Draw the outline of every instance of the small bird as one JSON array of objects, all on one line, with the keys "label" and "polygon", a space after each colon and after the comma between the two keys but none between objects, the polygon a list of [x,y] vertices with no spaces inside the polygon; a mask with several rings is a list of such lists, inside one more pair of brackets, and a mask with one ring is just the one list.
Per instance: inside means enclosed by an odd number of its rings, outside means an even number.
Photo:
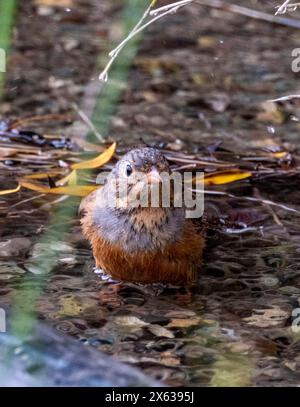
[{"label": "small bird", "polygon": [[[160,197],[157,206],[130,205],[125,198],[140,184],[150,188],[161,184],[161,173],[171,174],[169,163],[158,149],[149,147],[140,147],[130,151],[119,160],[110,173],[104,186],[87,197],[81,205],[83,216],[81,221],[84,234],[91,244],[96,263],[96,267],[116,280],[127,281],[139,283],[166,283],[188,286],[195,282],[200,265],[205,241],[200,223],[185,217],[185,209],[176,207],[172,203],[172,187],[171,191],[170,207],[163,207]],[[120,192],[120,187],[123,183],[127,185],[127,191],[125,195]],[[135,174],[144,175],[142,182],[136,180]],[[116,203],[112,204],[115,191],[117,196]],[[136,195],[141,197],[141,188]]]}]

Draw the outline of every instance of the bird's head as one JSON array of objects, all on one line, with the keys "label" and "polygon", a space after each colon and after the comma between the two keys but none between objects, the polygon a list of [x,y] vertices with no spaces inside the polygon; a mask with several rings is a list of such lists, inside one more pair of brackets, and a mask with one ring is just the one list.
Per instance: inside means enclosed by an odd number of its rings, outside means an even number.
[{"label": "bird's head", "polygon": [[153,205],[153,195],[156,200],[156,207],[161,205],[161,199],[162,185],[165,181],[170,173],[171,173],[169,163],[163,155],[158,149],[149,147],[142,147],[133,149],[123,156],[115,166],[108,177],[105,187],[106,192],[111,196],[108,199],[112,202],[115,192],[117,199],[117,206],[125,208],[134,207],[148,207]]}]

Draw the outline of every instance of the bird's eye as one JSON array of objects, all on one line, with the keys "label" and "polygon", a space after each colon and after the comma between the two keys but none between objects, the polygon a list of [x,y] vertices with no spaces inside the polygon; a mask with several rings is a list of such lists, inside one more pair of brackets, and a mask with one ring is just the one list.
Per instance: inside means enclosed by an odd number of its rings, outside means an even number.
[{"label": "bird's eye", "polygon": [[126,174],[128,178],[131,174],[132,174],[133,170],[131,165],[129,164],[127,164],[126,169]]}]

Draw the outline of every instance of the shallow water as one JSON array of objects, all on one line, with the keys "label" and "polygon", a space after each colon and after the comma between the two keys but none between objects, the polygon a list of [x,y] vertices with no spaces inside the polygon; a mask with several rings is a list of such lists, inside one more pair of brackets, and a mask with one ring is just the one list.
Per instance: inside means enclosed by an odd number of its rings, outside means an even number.
[{"label": "shallow water", "polygon": [[[32,198],[34,193],[27,191],[0,200],[0,306],[9,311],[18,298],[31,300],[33,286],[42,291],[38,301],[38,318],[87,345],[103,351],[119,360],[138,366],[146,373],[170,385],[223,386],[259,385],[282,386],[300,385],[299,335],[291,329],[300,304],[300,230],[299,215],[280,209],[261,206],[241,200],[219,199],[236,210],[245,209],[251,214],[254,209],[266,214],[264,221],[239,234],[224,233],[208,237],[202,272],[197,285],[189,292],[183,289],[166,289],[157,296],[151,288],[122,283],[110,284],[101,281],[93,271],[93,261],[88,243],[83,240],[78,219],[59,219],[66,227],[66,235],[57,231],[51,244],[52,260],[46,267],[49,273],[40,278],[39,273],[44,267],[50,243],[39,241],[49,229],[49,218],[56,219],[57,205],[44,205],[53,198],[41,198],[13,207],[22,200]],[[220,140],[232,150],[248,151],[252,147],[283,145],[291,151],[299,150],[299,123],[292,118],[300,114],[297,102],[280,106],[274,111],[265,111],[260,102],[295,91],[296,75],[290,69],[290,50],[297,46],[298,34],[293,30],[214,10],[191,8],[171,17],[168,24],[153,26],[144,39],[111,129],[111,137],[130,147],[140,137],[149,142],[159,144],[167,141],[172,148],[191,152]],[[265,180],[250,185],[246,182],[227,189],[235,194],[252,196],[258,190],[263,197],[300,209],[299,178]],[[10,92],[11,114],[30,113],[29,91],[18,86],[23,98]],[[0,183],[2,188],[11,187],[20,166],[1,168]],[[56,96],[59,102],[34,109],[36,113],[65,110],[63,89]],[[44,255],[43,261],[34,266],[31,261],[32,253]],[[87,77],[80,71],[78,82],[82,84]],[[39,69],[36,73],[48,80],[48,74]],[[15,70],[8,79],[14,84]],[[73,78],[72,74],[64,72],[62,77]],[[65,208],[72,205],[68,199],[63,204]],[[258,2],[252,1],[251,6],[256,8]]]},{"label": "shallow water", "polygon": [[[203,267],[197,286],[190,290],[166,288],[160,295],[150,287],[122,283],[112,284],[103,282],[93,271],[93,262],[88,245],[82,238],[77,220],[72,222],[64,240],[52,243],[51,250],[55,253],[53,271],[46,276],[43,291],[38,301],[38,317],[62,332],[72,335],[83,343],[112,355],[119,360],[141,367],[143,371],[171,385],[293,385],[299,382],[299,364],[297,335],[291,331],[292,313],[299,306],[300,288],[299,265],[300,261],[299,246],[300,228],[297,223],[299,216],[282,211],[276,211],[284,227],[274,224],[273,218],[269,216],[257,230],[233,235],[223,234],[209,238]],[[15,248],[15,255],[2,260],[0,278],[0,305],[8,308],[15,296],[30,294],[38,275],[36,268],[31,269],[27,257],[33,245],[16,254],[20,247]],[[33,231],[39,229],[42,219],[36,216],[22,214],[23,228],[16,223],[17,219],[1,219],[2,241],[9,237],[22,236],[32,242]],[[39,243],[33,251],[50,250]],[[288,201],[288,193],[285,198],[278,196],[281,202]]]}]

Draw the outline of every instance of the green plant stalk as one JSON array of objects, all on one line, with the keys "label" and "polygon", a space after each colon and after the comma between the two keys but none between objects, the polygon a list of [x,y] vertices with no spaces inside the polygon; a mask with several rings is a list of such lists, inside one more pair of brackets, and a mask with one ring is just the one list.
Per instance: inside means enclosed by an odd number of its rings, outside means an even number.
[{"label": "green plant stalk", "polygon": [[[11,34],[15,16],[15,14],[17,7],[17,0],[0,0],[0,48],[1,52],[5,52],[6,56],[10,53],[11,38]],[[5,72],[0,72],[0,102],[2,99],[4,94],[5,78]]]},{"label": "green plant stalk", "polygon": [[49,246],[49,249],[44,251],[34,260],[32,264],[41,274],[35,274],[27,277],[20,286],[13,305],[11,322],[9,329],[12,334],[20,339],[26,338],[33,331],[36,321],[36,308],[38,301],[42,294],[46,286],[51,272],[56,262],[57,253],[51,250],[51,242],[63,241],[64,235],[68,232],[70,223],[76,216],[79,203],[79,198],[70,197],[65,205],[62,204],[57,207],[48,226],[48,231],[39,242]]},{"label": "green plant stalk", "polygon": [[[99,81],[99,94],[96,102],[91,120],[94,125],[101,135],[106,138],[108,135],[112,117],[115,113],[122,93],[126,87],[128,77],[129,69],[137,53],[143,34],[139,34],[128,42],[117,58],[109,73],[109,80],[101,88],[101,83]],[[149,0],[128,0],[128,4],[123,13],[123,16],[120,23],[124,35],[130,32],[142,15],[149,4]],[[99,73],[107,63],[107,56],[102,54],[99,59]],[[88,135],[88,140],[95,143],[99,140],[90,132]],[[107,54],[112,48],[110,43],[107,49]]]},{"label": "green plant stalk", "polygon": [[[26,338],[34,329],[36,321],[36,307],[39,299],[42,294],[56,261],[55,254],[50,249],[42,253],[34,263],[41,273],[40,275],[28,276],[24,281],[17,292],[10,321],[10,332],[14,335],[21,339]],[[137,52],[140,37],[128,44],[120,54],[113,67],[110,73],[110,81],[103,87],[96,104],[94,116],[96,124],[101,133],[107,134],[113,113],[116,109],[123,88],[115,84],[123,83],[125,87],[129,69]],[[43,237],[41,241],[50,245],[51,241],[63,240],[64,236],[69,230],[69,225],[76,215],[78,204],[78,200],[69,198],[66,204],[60,204],[53,215],[49,225],[49,231]],[[124,10],[120,24],[123,24],[124,32],[129,32],[144,11],[148,1],[132,0],[128,0]],[[111,49],[112,44],[109,44],[109,49]],[[99,61],[103,61],[102,56]]]}]

